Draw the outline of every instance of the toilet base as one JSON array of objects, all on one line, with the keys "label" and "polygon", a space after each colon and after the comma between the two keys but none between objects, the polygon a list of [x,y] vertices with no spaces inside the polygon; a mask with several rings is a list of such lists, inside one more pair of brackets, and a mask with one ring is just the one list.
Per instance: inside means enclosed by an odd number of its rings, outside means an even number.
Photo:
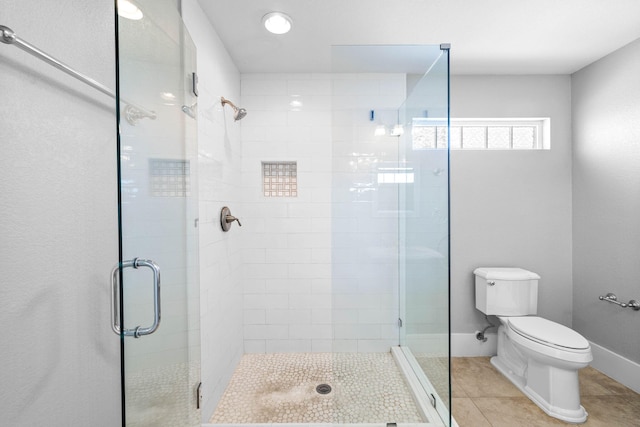
[{"label": "toilet base", "polygon": [[587,418],[587,412],[581,404],[578,409],[573,409],[560,408],[552,405],[545,399],[528,386],[525,378],[514,373],[503,361],[499,356],[495,356],[490,359],[492,365],[507,378],[525,395],[545,412],[550,416],[554,417],[569,423],[584,423]]}]

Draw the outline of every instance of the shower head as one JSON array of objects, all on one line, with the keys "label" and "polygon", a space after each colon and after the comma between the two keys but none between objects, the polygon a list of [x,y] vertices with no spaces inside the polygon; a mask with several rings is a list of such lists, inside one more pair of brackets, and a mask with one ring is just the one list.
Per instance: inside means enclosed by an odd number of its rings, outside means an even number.
[{"label": "shower head", "polygon": [[232,102],[228,100],[223,97],[221,97],[221,101],[223,108],[225,104],[228,104],[233,108],[234,112],[234,121],[238,121],[245,117],[247,113],[246,109],[236,107]]},{"label": "shower head", "polygon": [[247,114],[247,112],[245,108],[241,108],[237,109],[234,115],[234,120],[236,121],[240,120],[246,116]]}]

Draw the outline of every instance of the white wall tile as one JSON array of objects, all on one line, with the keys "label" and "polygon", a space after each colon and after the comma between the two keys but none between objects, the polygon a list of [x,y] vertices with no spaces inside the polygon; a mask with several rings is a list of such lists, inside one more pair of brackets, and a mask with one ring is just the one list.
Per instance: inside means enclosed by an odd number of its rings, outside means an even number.
[{"label": "white wall tile", "polygon": [[311,309],[311,319],[312,323],[318,325],[322,324],[326,324],[333,325],[333,313],[331,309]]},{"label": "white wall tile", "polygon": [[265,339],[269,340],[276,339],[284,339],[288,338],[289,325],[244,325],[244,337],[249,340],[260,339]]},{"label": "white wall tile", "polygon": [[266,345],[266,353],[285,353],[306,352],[310,352],[312,347],[311,346],[311,340],[299,339],[301,340],[267,340]]},{"label": "white wall tile", "polygon": [[373,352],[388,352],[392,346],[397,345],[397,340],[357,340],[357,351],[362,353]]},{"label": "white wall tile", "polygon": [[325,79],[291,79],[287,80],[288,95],[331,95],[332,83],[328,75]]},{"label": "white wall tile", "polygon": [[343,353],[358,352],[358,340],[354,339],[334,339],[332,349],[333,352],[339,352]]},{"label": "white wall tile", "polygon": [[[397,301],[386,297],[392,283],[397,282],[396,264],[378,256],[385,253],[387,241],[394,241],[398,223],[391,217],[376,217],[373,202],[356,203],[347,189],[359,182],[374,180],[370,167],[359,163],[352,153],[380,153],[377,159],[396,158],[395,145],[385,140],[376,140],[371,136],[374,126],[369,121],[369,109],[382,108],[404,96],[405,79],[403,75],[371,74],[354,75],[250,74],[242,76],[242,105],[251,105],[253,120],[242,121],[247,128],[247,137],[242,149],[242,218],[250,225],[243,236],[244,255],[248,262],[241,266],[246,281],[244,301],[247,321],[259,322],[261,310],[265,310],[265,323],[289,327],[287,335],[274,340],[265,337],[265,351],[328,350],[335,347],[341,350],[358,351],[358,339],[375,341],[388,336],[397,319]],[[265,198],[261,191],[261,161],[281,161],[298,161],[298,197],[289,199]],[[343,168],[335,159],[334,149],[344,157]],[[250,334],[267,333],[268,329],[251,328]],[[299,101],[298,111],[292,111],[291,100]],[[334,324],[340,324],[340,337],[335,337]],[[255,341],[252,334],[251,346],[263,350]],[[374,344],[365,344],[359,347],[373,348]]]},{"label": "white wall tile", "polygon": [[255,353],[266,353],[266,339],[252,340],[244,339],[244,352],[248,354]]},{"label": "white wall tile", "polygon": [[286,80],[276,80],[253,78],[246,78],[247,76],[243,74],[241,90],[243,96],[246,95],[287,95],[287,87]]},{"label": "white wall tile", "polygon": [[266,324],[267,322],[266,314],[264,309],[248,309],[244,311],[244,325],[261,324]]},{"label": "white wall tile", "polygon": [[267,310],[266,315],[267,324],[308,325],[312,324],[312,314],[310,309],[274,309],[272,310]]},{"label": "white wall tile", "polygon": [[334,344],[333,340],[329,339],[312,339],[312,346],[311,351],[315,353],[328,353],[334,351]]},{"label": "white wall tile", "polygon": [[328,324],[298,324],[294,323],[289,326],[289,337],[292,339],[332,339],[332,326]]}]

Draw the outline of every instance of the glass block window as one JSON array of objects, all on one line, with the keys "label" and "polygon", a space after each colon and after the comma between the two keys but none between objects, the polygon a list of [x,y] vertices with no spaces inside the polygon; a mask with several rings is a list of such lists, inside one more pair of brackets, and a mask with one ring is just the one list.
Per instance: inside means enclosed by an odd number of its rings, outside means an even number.
[{"label": "glass block window", "polygon": [[189,160],[175,159],[157,159],[149,158],[150,191],[152,196],[157,197],[186,197],[190,196],[190,164]]},{"label": "glass block window", "polygon": [[297,181],[297,162],[262,162],[263,191],[264,197],[297,197],[298,192]]},{"label": "glass block window", "polygon": [[[490,119],[451,119],[450,136],[451,149],[476,150],[530,150],[549,149],[548,137],[550,124],[550,119],[546,118],[506,119]],[[412,150],[447,149],[447,127],[443,125],[443,119],[432,119],[418,118],[413,120],[412,135]]]}]

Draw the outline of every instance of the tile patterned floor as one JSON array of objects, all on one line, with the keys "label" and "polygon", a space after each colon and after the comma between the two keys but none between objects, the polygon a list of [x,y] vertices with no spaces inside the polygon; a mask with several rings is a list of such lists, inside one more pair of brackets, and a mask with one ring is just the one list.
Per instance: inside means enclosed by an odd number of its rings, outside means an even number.
[{"label": "tile patterned floor", "polygon": [[[548,416],[525,396],[491,365],[487,356],[478,358],[452,358],[452,400],[453,414],[460,427],[539,427],[572,425]],[[588,367],[580,371],[581,402],[589,414],[587,422],[580,425],[591,427],[640,427],[640,395],[592,368]]]},{"label": "tile patterned floor", "polygon": [[[417,423],[423,421],[415,405],[409,390],[390,353],[294,353],[290,354],[248,354],[243,357],[210,421],[212,423]],[[315,391],[316,385],[328,383],[333,389],[330,394],[322,395]]]}]

